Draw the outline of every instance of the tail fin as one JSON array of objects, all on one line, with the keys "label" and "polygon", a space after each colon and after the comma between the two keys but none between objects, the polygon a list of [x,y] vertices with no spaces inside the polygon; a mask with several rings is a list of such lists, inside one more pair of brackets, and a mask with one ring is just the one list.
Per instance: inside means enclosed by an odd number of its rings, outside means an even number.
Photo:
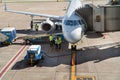
[{"label": "tail fin", "polygon": [[71,14],[77,9],[81,7],[82,7],[82,2],[81,1],[83,0],[71,0],[71,4],[70,2],[67,12],[67,16],[69,14],[70,15]]}]

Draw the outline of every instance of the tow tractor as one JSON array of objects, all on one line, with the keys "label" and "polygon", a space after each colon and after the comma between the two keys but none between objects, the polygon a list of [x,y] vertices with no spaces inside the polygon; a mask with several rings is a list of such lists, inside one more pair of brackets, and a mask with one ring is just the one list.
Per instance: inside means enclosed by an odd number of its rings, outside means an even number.
[{"label": "tow tractor", "polygon": [[27,53],[24,59],[25,61],[31,65],[33,65],[37,63],[38,61],[43,60],[43,52],[41,50],[41,46],[39,45],[32,45],[27,49]]}]

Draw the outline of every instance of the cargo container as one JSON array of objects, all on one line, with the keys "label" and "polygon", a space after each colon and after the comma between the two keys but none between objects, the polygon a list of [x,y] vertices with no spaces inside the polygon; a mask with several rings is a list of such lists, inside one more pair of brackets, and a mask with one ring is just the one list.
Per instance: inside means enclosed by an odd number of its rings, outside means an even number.
[{"label": "cargo container", "polygon": [[8,28],[3,28],[1,31],[1,33],[7,36],[8,37],[7,41],[3,42],[5,43],[9,43],[9,44],[13,42],[15,40],[16,36],[16,29],[12,27]]}]

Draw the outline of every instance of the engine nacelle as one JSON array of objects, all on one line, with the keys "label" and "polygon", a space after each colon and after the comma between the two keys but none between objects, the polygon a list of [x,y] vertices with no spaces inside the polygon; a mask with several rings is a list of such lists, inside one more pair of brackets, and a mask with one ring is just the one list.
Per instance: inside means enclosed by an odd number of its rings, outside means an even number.
[{"label": "engine nacelle", "polygon": [[50,20],[45,20],[47,21],[44,21],[41,23],[41,27],[44,32],[49,32],[54,31],[56,27],[54,23]]}]

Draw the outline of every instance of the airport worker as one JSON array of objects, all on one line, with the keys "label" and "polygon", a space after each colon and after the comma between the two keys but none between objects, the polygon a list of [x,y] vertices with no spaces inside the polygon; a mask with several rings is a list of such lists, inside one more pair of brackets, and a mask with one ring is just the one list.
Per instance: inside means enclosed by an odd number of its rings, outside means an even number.
[{"label": "airport worker", "polygon": [[31,21],[30,28],[31,26],[31,30],[33,30],[33,21]]},{"label": "airport worker", "polygon": [[49,36],[50,46],[53,46],[54,42],[53,37],[52,35]]},{"label": "airport worker", "polygon": [[56,50],[58,47],[58,36],[56,36],[55,40]]},{"label": "airport worker", "polygon": [[58,37],[58,35],[55,41],[56,47],[57,49],[61,49],[61,45],[62,41],[61,37]]},{"label": "airport worker", "polygon": [[53,36],[53,44],[55,45],[56,36],[55,35],[51,35]]},{"label": "airport worker", "polygon": [[60,36],[58,39],[58,48],[61,49],[62,38]]},{"label": "airport worker", "polygon": [[35,26],[35,30],[38,31],[39,26],[36,24]]}]

